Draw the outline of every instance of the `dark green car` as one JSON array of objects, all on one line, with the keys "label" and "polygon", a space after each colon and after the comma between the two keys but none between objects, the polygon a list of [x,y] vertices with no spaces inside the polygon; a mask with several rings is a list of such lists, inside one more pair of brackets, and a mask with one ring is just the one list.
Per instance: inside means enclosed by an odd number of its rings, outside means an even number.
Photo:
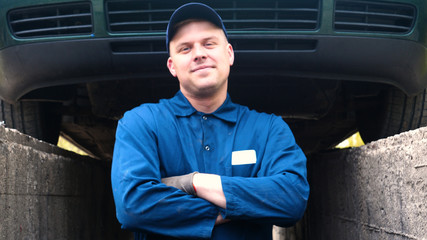
[{"label": "dark green car", "polygon": [[[427,125],[427,0],[392,0],[388,1],[366,0],[219,0],[203,2],[215,8],[223,18],[237,57],[229,81],[229,90],[233,101],[261,111],[272,112],[282,116],[289,123],[301,147],[308,153],[330,148],[358,130],[366,142]],[[145,102],[156,102],[160,98],[172,97],[178,89],[178,83],[169,73],[166,67],[165,29],[172,11],[187,1],[165,0],[106,0],[80,1],[58,0],[0,0],[0,119],[8,127],[16,128],[35,137],[54,143],[60,133],[96,156],[102,158],[111,158],[116,123],[125,111]]]}]

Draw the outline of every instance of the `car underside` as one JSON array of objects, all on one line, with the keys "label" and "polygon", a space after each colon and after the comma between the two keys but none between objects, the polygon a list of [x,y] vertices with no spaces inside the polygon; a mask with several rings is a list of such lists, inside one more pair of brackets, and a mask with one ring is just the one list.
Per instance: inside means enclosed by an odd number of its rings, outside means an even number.
[{"label": "car underside", "polygon": [[[230,42],[234,47],[236,58],[229,79],[229,92],[232,100],[256,110],[280,115],[290,126],[300,146],[307,154],[331,148],[355,132],[360,131],[363,140],[367,142],[427,125],[426,89],[427,85],[427,14],[427,3],[411,0],[386,1],[338,0],[307,0],[294,2],[277,0],[255,1],[206,1],[223,16]],[[164,37],[165,25],[173,9],[180,4],[174,1],[132,0],[116,0],[69,2],[64,0],[34,4],[30,1],[6,2],[0,11],[6,18],[0,30],[6,34],[0,35],[0,119],[8,127],[13,127],[40,139],[56,144],[59,133],[96,158],[111,159],[117,120],[128,110],[141,104],[171,97],[179,90],[178,81],[171,76],[166,67],[167,54]]]}]

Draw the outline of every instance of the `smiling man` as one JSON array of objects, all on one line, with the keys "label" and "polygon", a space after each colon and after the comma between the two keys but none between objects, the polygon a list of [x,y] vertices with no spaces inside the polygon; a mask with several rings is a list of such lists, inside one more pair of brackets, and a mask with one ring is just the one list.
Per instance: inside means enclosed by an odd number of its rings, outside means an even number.
[{"label": "smiling man", "polygon": [[[181,91],[195,108],[201,112],[210,113],[217,109],[225,101],[227,94],[227,83],[230,67],[234,61],[234,55],[233,48],[228,42],[224,32],[215,25],[210,22],[204,21],[189,21],[181,23],[180,29],[174,36],[170,44],[170,57],[167,64],[170,71],[173,76],[178,78]],[[208,103],[200,103],[199,100],[204,102],[209,99]],[[208,110],[203,108],[208,106]]]},{"label": "smiling man", "polygon": [[234,61],[234,50],[228,42],[226,30],[220,17],[214,10],[204,4],[190,3],[182,6],[174,12],[168,24],[166,42],[170,56],[167,61],[167,66],[171,74],[179,80],[180,90],[174,98],[162,100],[157,104],[144,104],[126,113],[118,123],[112,170],[112,184],[118,219],[124,228],[134,230],[136,239],[251,239],[272,239],[272,225],[291,226],[302,217],[307,203],[309,188],[306,177],[306,158],[297,144],[287,124],[278,116],[257,112],[232,102],[227,93],[228,77]]}]

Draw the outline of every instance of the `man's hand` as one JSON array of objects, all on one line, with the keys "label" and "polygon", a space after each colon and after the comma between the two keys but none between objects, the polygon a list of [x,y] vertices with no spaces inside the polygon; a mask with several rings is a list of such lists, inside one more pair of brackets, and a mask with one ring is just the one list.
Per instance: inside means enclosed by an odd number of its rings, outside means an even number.
[{"label": "man's hand", "polygon": [[197,194],[194,187],[193,182],[193,177],[199,172],[194,172],[189,174],[178,176],[176,176],[164,178],[161,179],[162,183],[166,184],[166,185],[174,187],[183,191],[187,193],[188,194],[196,196]]},{"label": "man's hand", "polygon": [[226,209],[226,199],[222,187],[221,177],[219,175],[211,174],[200,173],[195,175],[194,178],[193,184],[197,192],[197,197],[202,198],[208,201],[221,208]]},{"label": "man's hand", "polygon": [[174,187],[183,191],[188,194],[193,195],[206,200],[216,205],[217,206],[226,209],[226,199],[224,195],[222,187],[221,178],[219,175],[211,174],[207,174],[196,172],[194,172],[189,174],[164,178],[161,179],[162,183]]},{"label": "man's hand", "polygon": [[218,225],[226,223],[232,221],[229,219],[224,219],[220,213],[219,213],[216,220],[215,225]]}]

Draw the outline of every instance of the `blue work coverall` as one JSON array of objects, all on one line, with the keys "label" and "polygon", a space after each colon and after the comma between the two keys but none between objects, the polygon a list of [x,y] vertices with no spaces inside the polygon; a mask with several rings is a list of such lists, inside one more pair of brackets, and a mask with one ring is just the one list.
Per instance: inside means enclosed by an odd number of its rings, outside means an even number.
[{"label": "blue work coverall", "polygon": [[[301,218],[305,210],[310,189],[306,177],[306,158],[296,142],[287,124],[278,116],[257,112],[240,105],[232,103],[229,96],[220,108],[212,114],[206,114],[196,111],[180,91],[172,99],[162,100],[157,104],[144,104],[126,113],[118,123],[111,175],[113,191],[118,219],[123,228],[135,231],[135,239],[234,239],[272,239],[272,225],[291,226]],[[207,201],[161,183],[161,178],[187,174],[195,171],[220,175],[226,200],[226,209],[219,208]],[[214,226],[218,213],[231,221],[222,225]]]}]

